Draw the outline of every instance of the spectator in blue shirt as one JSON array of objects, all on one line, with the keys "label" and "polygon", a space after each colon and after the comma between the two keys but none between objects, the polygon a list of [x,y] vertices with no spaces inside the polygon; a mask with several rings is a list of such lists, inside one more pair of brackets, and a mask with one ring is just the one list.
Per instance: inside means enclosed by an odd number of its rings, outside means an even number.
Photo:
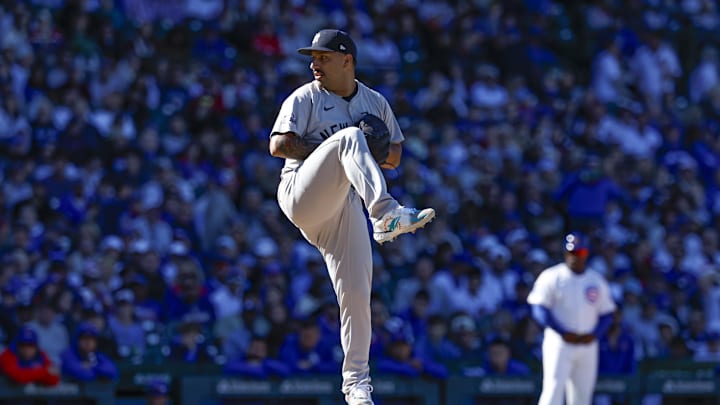
[{"label": "spectator in blue shirt", "polygon": [[629,332],[622,324],[622,310],[617,310],[613,316],[613,320],[607,334],[603,335],[599,341],[599,374],[633,374],[636,368],[635,351],[635,342]]},{"label": "spectator in blue shirt", "polygon": [[177,331],[171,339],[170,346],[170,352],[168,356],[170,360],[184,363],[195,364],[210,363],[214,361],[214,353],[207,337],[203,330],[204,317],[203,314],[199,314],[187,313],[181,320],[177,327]]},{"label": "spectator in blue shirt", "polygon": [[531,283],[529,283],[525,277],[520,277],[515,284],[514,297],[504,300],[501,306],[504,309],[508,310],[512,315],[516,323],[530,314],[530,307],[527,303],[527,296],[530,290]]},{"label": "spectator in blue shirt", "polygon": [[[632,336],[622,322],[622,309],[618,308],[615,313],[610,327],[607,333],[600,338],[599,343],[599,353],[598,374],[603,375],[632,375],[636,371],[635,348],[635,343]],[[596,401],[601,404],[620,402],[618,403],[626,402],[623,396],[603,394],[596,395]]]},{"label": "spectator in blue shirt", "polygon": [[445,378],[449,375],[447,368],[420,353],[413,348],[413,337],[412,330],[398,318],[394,318],[388,323],[387,327],[390,331],[390,339],[384,349],[384,353],[378,357],[375,363],[378,372],[403,376],[408,377],[413,377],[428,376],[436,378]]},{"label": "spectator in blue shirt", "polygon": [[301,323],[297,333],[292,333],[287,336],[278,357],[288,364],[294,374],[337,373],[340,368],[339,362],[335,360],[332,350],[332,346],[322,344],[320,328],[316,318],[309,318]]},{"label": "spectator in blue shirt", "polygon": [[411,328],[414,336],[423,336],[427,334],[428,311],[430,303],[430,296],[427,290],[421,289],[414,296],[411,307],[407,310],[403,312],[400,316]]},{"label": "spectator in blue shirt", "polygon": [[106,314],[102,305],[98,302],[92,302],[83,307],[80,312],[81,317],[75,326],[77,327],[83,323],[88,323],[94,327],[97,334],[96,338],[97,342],[97,351],[104,353],[109,356],[114,357],[118,354],[118,347],[113,332],[109,329]]},{"label": "spectator in blue shirt", "polygon": [[[199,60],[203,60],[214,67],[224,63],[230,62],[227,58],[229,45],[220,34],[218,23],[214,21],[207,24],[203,31],[202,35],[197,39],[193,45],[193,56]],[[215,78],[208,72],[204,74],[210,78]]]},{"label": "spectator in blue shirt", "polygon": [[84,382],[88,382],[100,380],[115,380],[118,376],[118,371],[115,365],[109,357],[105,354],[97,351],[97,339],[99,333],[95,326],[89,323],[83,323],[78,326],[75,341],[72,346],[65,351],[61,356],[62,368],[62,375],[66,377]]},{"label": "spectator in blue shirt", "polygon": [[424,357],[437,361],[442,361],[449,344],[448,337],[448,324],[446,319],[439,315],[433,315],[428,318],[427,334],[423,335],[417,335],[415,343],[415,350]]},{"label": "spectator in blue shirt", "polygon": [[518,360],[512,358],[512,354],[510,341],[504,338],[498,336],[491,338],[488,342],[486,352],[486,360],[484,364],[483,369],[486,375],[511,376],[522,376],[530,374],[530,370],[527,365]]},{"label": "spectator in blue shirt", "polygon": [[622,192],[619,186],[608,176],[602,171],[602,160],[596,156],[589,156],[585,167],[568,179],[556,193],[556,199],[565,206],[571,228],[587,232],[602,228],[605,217],[607,205],[611,200],[622,199]]},{"label": "spectator in blue shirt", "polygon": [[129,289],[122,289],[115,294],[115,304],[114,313],[109,316],[108,321],[108,327],[114,336],[118,351],[118,355],[121,357],[142,356],[145,348],[145,331],[140,322],[134,315],[134,294]]},{"label": "spectator in blue shirt", "polygon": [[57,301],[39,300],[34,305],[36,312],[35,319],[27,324],[37,334],[39,346],[55,364],[59,364],[61,353],[67,349],[69,345],[69,334],[61,316],[57,313]]},{"label": "spectator in blue shirt", "polygon": [[134,314],[137,319],[142,322],[146,321],[157,322],[161,320],[162,311],[162,307],[157,298],[150,296],[149,291],[148,280],[143,274],[136,274],[128,281],[128,286],[134,297]]},{"label": "spectator in blue shirt", "polygon": [[688,316],[688,324],[686,329],[681,334],[681,339],[685,344],[688,351],[693,352],[705,342],[707,334],[706,327],[706,317],[705,312],[699,309],[694,309]]},{"label": "spectator in blue shirt", "polygon": [[266,379],[270,377],[288,377],[291,373],[291,369],[284,361],[280,361],[268,357],[268,350],[267,343],[262,337],[254,336],[249,345],[247,352],[243,355],[234,359],[230,359],[226,365],[224,370],[226,374],[251,378]]},{"label": "spectator in blue shirt", "polygon": [[213,306],[209,299],[208,291],[204,285],[204,275],[198,264],[192,259],[188,259],[180,263],[176,280],[175,285],[167,291],[165,302],[166,319],[171,322],[180,320],[184,316],[190,312],[203,319],[198,318],[202,323],[204,327],[209,328],[215,321],[215,311]]},{"label": "spectator in blue shirt", "polygon": [[[288,309],[286,305],[272,305],[265,308],[265,318],[267,322],[267,326],[268,330],[265,338],[269,346],[269,355],[272,357],[277,357],[283,348],[283,345],[292,331],[296,330],[298,322],[290,318]],[[331,351],[332,343],[326,339],[322,332],[322,328],[318,321],[318,326],[320,329],[320,343],[317,345]],[[339,337],[337,341],[339,343]],[[245,331],[250,334],[247,330]]]},{"label": "spectator in blue shirt", "polygon": [[532,316],[528,315],[517,322],[511,341],[512,351],[517,358],[532,369],[538,371],[541,369],[541,345],[544,333]]},{"label": "spectator in blue shirt", "polygon": [[339,319],[340,313],[339,308],[334,298],[330,298],[323,303],[318,311],[318,322],[320,327],[322,344],[334,347],[336,351],[338,348],[342,354],[340,335],[340,323]]},{"label": "spectator in blue shirt", "polygon": [[4,333],[10,333],[9,338],[13,336],[18,330],[24,326],[29,326],[30,322],[32,322],[35,316],[34,306],[32,300],[18,300],[16,305],[12,309],[10,322],[12,327]]},{"label": "spectator in blue shirt", "polygon": [[481,349],[481,336],[477,328],[476,322],[468,314],[462,313],[458,313],[450,320],[450,330],[446,344],[443,345],[443,357],[452,360],[456,360],[465,363],[476,364],[482,361],[483,356]]},{"label": "spectator in blue shirt", "polygon": [[48,146],[54,146],[57,144],[60,134],[55,124],[52,120],[52,104],[46,100],[42,100],[39,105],[37,115],[31,124],[32,130],[32,135],[33,143],[32,147],[34,153],[39,155],[44,148]]},{"label": "spectator in blue shirt", "polygon": [[150,297],[160,298],[166,293],[169,287],[166,282],[160,269],[161,265],[160,256],[152,249],[149,241],[144,239],[137,239],[129,244],[130,257],[125,261],[129,264],[128,268],[133,270],[137,274],[144,276],[147,282],[148,293]]}]

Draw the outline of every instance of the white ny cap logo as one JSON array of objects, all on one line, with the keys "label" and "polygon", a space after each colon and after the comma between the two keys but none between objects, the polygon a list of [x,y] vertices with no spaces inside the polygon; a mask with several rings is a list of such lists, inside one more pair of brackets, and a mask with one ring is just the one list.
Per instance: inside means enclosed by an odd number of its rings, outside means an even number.
[{"label": "white ny cap logo", "polygon": [[312,45],[317,45],[319,43],[320,37],[320,33],[317,33],[314,37],[312,41]]}]

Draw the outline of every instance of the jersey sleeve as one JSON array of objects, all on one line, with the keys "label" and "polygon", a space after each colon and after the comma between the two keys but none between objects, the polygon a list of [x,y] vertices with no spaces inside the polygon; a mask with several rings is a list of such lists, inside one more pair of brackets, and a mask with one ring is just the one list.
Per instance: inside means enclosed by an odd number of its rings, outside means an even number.
[{"label": "jersey sleeve", "polygon": [[283,102],[275,122],[272,128],[270,135],[292,132],[302,137],[306,132],[310,118],[312,109],[312,104],[310,92],[305,90],[304,88],[300,88],[292,94]]},{"label": "jersey sleeve", "polygon": [[405,139],[398,122],[390,105],[388,101],[383,97],[382,98],[383,109],[382,118],[386,124],[390,132],[390,143],[401,143]]},{"label": "jersey sleeve", "polygon": [[532,289],[528,295],[527,300],[528,304],[533,305],[541,305],[549,308],[553,305],[551,283],[551,275],[547,270],[540,273],[535,282]]}]

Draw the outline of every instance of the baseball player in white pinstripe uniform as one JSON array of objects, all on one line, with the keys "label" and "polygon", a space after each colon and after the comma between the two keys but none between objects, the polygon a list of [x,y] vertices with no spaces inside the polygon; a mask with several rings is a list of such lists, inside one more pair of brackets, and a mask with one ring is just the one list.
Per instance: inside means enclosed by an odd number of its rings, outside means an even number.
[{"label": "baseball player in white pinstripe uniform", "polygon": [[272,156],[286,158],[277,195],[282,212],[299,228],[306,239],[320,250],[325,260],[340,308],[341,324],[341,341],[345,356],[342,368],[343,384],[341,388],[349,405],[371,405],[372,401],[368,361],[371,336],[370,301],[372,270],[372,251],[363,206],[367,209],[373,226],[373,239],[379,243],[387,242],[406,232],[413,232],[434,218],[435,212],[430,208],[418,210],[401,206],[388,192],[381,168],[372,156],[363,132],[354,125],[367,113],[379,116],[389,129],[391,142],[389,155],[383,164],[384,168],[395,168],[400,163],[403,135],[387,100],[379,93],[369,88],[355,78],[356,46],[347,33],[337,30],[321,30],[315,36],[310,47],[299,49],[300,53],[312,56],[310,65],[314,80],[296,89],[283,103],[270,135],[269,149]]}]

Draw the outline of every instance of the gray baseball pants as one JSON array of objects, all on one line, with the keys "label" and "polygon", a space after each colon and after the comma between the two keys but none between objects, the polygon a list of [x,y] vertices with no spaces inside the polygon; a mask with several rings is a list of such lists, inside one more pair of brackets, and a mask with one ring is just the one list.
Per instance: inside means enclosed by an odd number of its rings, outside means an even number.
[{"label": "gray baseball pants", "polygon": [[336,295],[340,311],[341,333],[341,344],[344,352],[342,392],[346,393],[357,384],[370,382],[368,361],[371,337],[370,301],[372,278],[372,254],[367,220],[363,211],[363,201],[371,218],[378,218],[400,205],[388,192],[382,171],[371,155],[363,133],[357,127],[349,127],[337,132],[326,140],[293,172],[285,174],[281,179],[278,190],[278,200],[281,210],[299,228],[306,239],[319,249],[324,258]]}]

